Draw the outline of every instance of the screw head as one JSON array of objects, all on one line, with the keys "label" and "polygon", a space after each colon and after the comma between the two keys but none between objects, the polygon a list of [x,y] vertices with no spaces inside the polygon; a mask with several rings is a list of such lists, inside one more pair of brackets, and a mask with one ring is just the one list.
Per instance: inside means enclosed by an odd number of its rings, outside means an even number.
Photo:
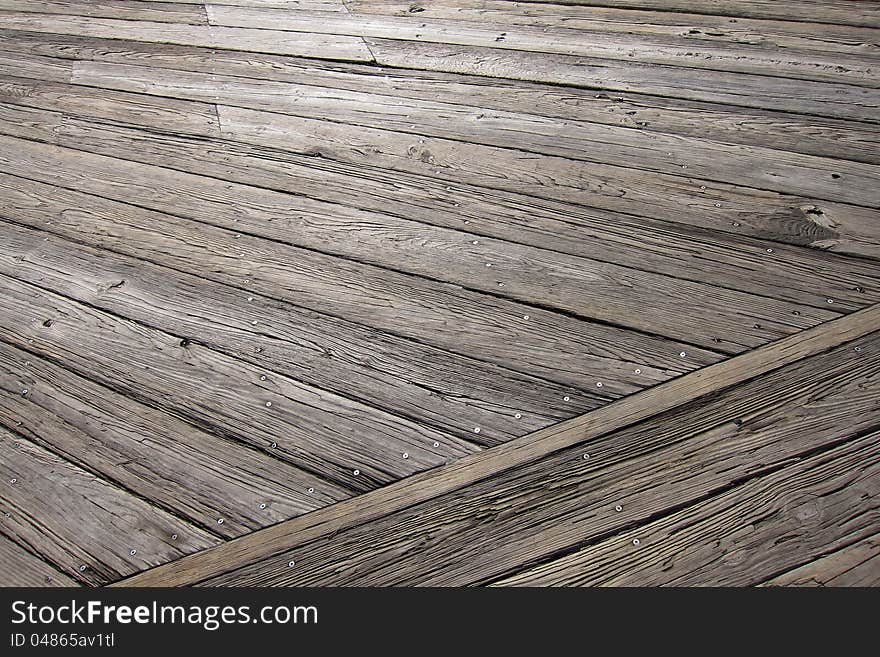
[{"label": "screw head", "polygon": [[265,509],[267,508],[267,504],[265,503],[261,503],[259,506],[260,509]]},{"label": "screw head", "polygon": [[85,565],[80,565],[79,567],[79,571],[84,573],[87,568],[87,566]]},{"label": "screw head", "polygon": [[520,419],[522,418],[522,414],[520,413],[515,413],[514,417],[516,418],[514,419]]},{"label": "screw head", "polygon": [[171,535],[171,540],[176,541],[178,538],[178,533],[177,535],[176,533]]},{"label": "screw head", "polygon": [[267,401],[265,405],[267,406],[265,407],[270,407],[272,406],[272,402],[271,401]]},{"label": "screw head", "polygon": [[767,248],[766,251],[769,254],[775,253],[773,252],[775,251],[771,248]]},{"label": "screw head", "polygon": [[588,460],[590,459],[590,455],[587,453],[586,453],[582,455],[583,460]]},{"label": "screw head", "polygon": [[604,384],[601,382],[597,382],[596,385],[597,388],[602,388]]},{"label": "screw head", "polygon": [[481,428],[479,427],[475,427],[474,429],[474,433],[478,433],[477,434],[481,432]]},{"label": "screw head", "polygon": [[358,469],[353,470],[353,476],[359,476],[360,474],[360,470]]},{"label": "screw head", "polygon": [[570,401],[570,396],[567,396],[567,395],[563,397],[563,400],[567,402]]},{"label": "screw head", "polygon": [[295,562],[294,560],[290,560],[288,563],[288,567],[293,567],[295,566]]},{"label": "screw head", "polygon": [[615,512],[621,512],[622,510],[622,506],[620,505],[615,506]]},{"label": "screw head", "polygon": [[225,522],[223,518],[219,518],[217,521],[217,524],[221,525]]},{"label": "screw head", "polygon": [[409,454],[405,452],[402,454],[402,458],[404,459],[408,459],[409,458]]},{"label": "screw head", "polygon": [[638,375],[641,374],[642,370],[638,368],[634,370],[634,374]]},{"label": "screw head", "polygon": [[313,487],[309,487],[307,492],[311,494],[312,493],[314,493],[314,489]]},{"label": "screw head", "polygon": [[433,441],[433,447],[437,448],[438,447],[440,446],[439,442],[435,441],[434,443]]},{"label": "screw head", "polygon": [[640,540],[637,538],[636,538],[632,540],[632,544],[635,546],[639,546],[640,544]]},{"label": "screw head", "polygon": [[524,315],[523,318],[525,320],[529,320],[530,318],[530,316],[528,315]]},{"label": "screw head", "polygon": [[131,549],[129,553],[132,557],[133,556],[137,554],[137,550],[135,549]]},{"label": "screw head", "polygon": [[683,351],[678,355],[682,358],[685,358],[687,355],[688,354],[684,351]]}]

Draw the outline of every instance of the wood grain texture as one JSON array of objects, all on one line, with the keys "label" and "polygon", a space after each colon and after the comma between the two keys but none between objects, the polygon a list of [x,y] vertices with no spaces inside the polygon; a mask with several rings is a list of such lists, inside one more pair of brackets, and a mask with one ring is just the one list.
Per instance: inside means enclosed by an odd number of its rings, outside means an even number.
[{"label": "wood grain texture", "polygon": [[[338,533],[467,487],[488,478],[526,465],[568,448],[594,442],[614,432],[656,415],[826,351],[836,345],[861,338],[875,330],[880,320],[880,306],[867,309],[709,367],[610,404],[596,411],[466,458],[443,468],[407,479],[378,491],[351,499],[328,508],[227,543],[219,549],[211,550],[123,581],[123,585],[156,586],[184,585],[206,580],[228,571],[232,563],[245,566],[329,535]],[[575,459],[582,463],[583,448],[575,450]]]},{"label": "wood grain texture", "polygon": [[0,534],[0,587],[75,587],[77,583],[31,552],[26,551],[23,547]]},{"label": "wood grain texture", "polygon": [[[171,335],[95,309],[34,286],[4,277],[8,292],[2,303],[0,339],[31,351],[124,394],[197,423],[215,433],[243,443],[315,473],[344,490],[360,492],[431,467],[476,450],[475,446],[439,431],[419,425],[330,392],[308,386],[277,372],[263,381],[265,370],[209,349],[182,336]],[[239,325],[243,328],[252,322],[242,317]]]},{"label": "wood grain texture", "polygon": [[[297,194],[447,228],[469,230],[471,234],[614,263],[638,269],[827,309],[830,297],[836,310],[850,311],[880,300],[877,267],[869,263],[744,237],[665,222],[588,210],[568,204],[554,204],[511,193],[501,197],[498,192],[487,198],[482,188],[457,184],[454,188],[416,174],[407,177],[389,174],[365,165],[352,165],[256,146],[238,145],[225,141],[163,134],[44,113],[46,130],[29,134],[63,145],[107,155],[123,155],[128,159]],[[167,117],[136,111],[134,118],[125,99],[118,104],[94,103],[88,113],[103,118],[130,118],[155,129],[167,125]],[[39,93],[11,99],[41,106]],[[73,100],[75,106],[85,105],[96,89]],[[51,94],[52,102],[63,107],[66,95]],[[767,224],[767,230],[785,230],[784,223]],[[0,131],[7,124],[0,105]],[[493,291],[506,293],[509,281]],[[751,272],[748,277],[740,276],[744,266]],[[17,121],[15,131],[20,133],[23,121]]]},{"label": "wood grain texture", "polygon": [[43,14],[32,14],[21,12],[1,11],[0,16],[0,29],[67,34],[105,38],[128,39],[153,43],[167,43],[301,56],[308,56],[335,60],[367,62],[373,61],[370,51],[359,37],[233,28],[167,23],[152,21],[131,21],[83,16]]},{"label": "wood grain texture", "polygon": [[124,0],[0,0],[0,11],[26,12],[40,14],[61,14],[116,19],[197,25],[208,25],[207,16],[202,4],[179,4],[171,2],[148,2]]},{"label": "wood grain texture", "polygon": [[345,498],[350,493],[273,457],[206,433],[168,414],[135,401],[55,365],[31,353],[0,343],[0,392],[0,422],[25,437],[76,464],[226,539],[292,517]]},{"label": "wood grain texture", "polygon": [[494,0],[426,0],[416,3],[393,0],[347,0],[346,5],[352,14],[371,14],[480,21],[497,25],[509,24],[585,30],[613,33],[640,34],[680,38],[685,41],[793,48],[829,52],[870,54],[880,38],[880,33],[877,29],[790,21],[791,15],[779,20],[740,18],[732,20],[727,16],[701,14],[681,12],[670,12],[564,4],[525,4]]},{"label": "wood grain texture", "polygon": [[[515,185],[522,191],[590,204],[603,190],[598,180],[615,180],[631,195],[636,193],[633,168],[641,168],[675,177],[639,175],[639,183],[650,193],[656,184],[671,187],[685,175],[691,185],[715,181],[736,185],[802,195],[804,203],[822,199],[877,207],[880,203],[876,193],[864,189],[879,178],[875,165],[819,158],[758,147],[737,147],[697,138],[645,133],[637,129],[542,117],[523,112],[486,112],[482,108],[427,100],[412,100],[403,105],[393,96],[222,76],[118,65],[76,62],[73,67],[73,83],[209,102],[216,99],[216,85],[223,88],[223,103],[218,108],[223,136],[314,153],[345,161],[368,161],[374,166],[439,176],[456,181],[508,189]],[[266,110],[270,113],[248,111],[240,108]]]},{"label": "wood grain texture", "polygon": [[[95,175],[102,170],[98,185],[83,180],[75,186],[123,201],[136,189],[142,206],[243,232],[239,248],[246,248],[253,234],[326,254],[365,261],[371,265],[431,278],[527,304],[565,311],[583,319],[596,320],[681,341],[680,336],[703,348],[732,354],[837,316],[835,311],[781,302],[608,264],[486,239],[476,239],[475,235],[303,199],[252,187],[97,156],[88,158],[77,152],[57,152],[51,166],[53,183],[64,176],[77,176],[73,168]],[[0,167],[9,172],[15,171],[47,180],[33,160],[25,164],[33,145],[19,142],[16,158],[0,158]],[[147,178],[157,183],[148,200],[142,183]],[[433,289],[433,283],[412,281],[411,286]],[[83,162],[75,167],[64,163],[65,159]],[[530,309],[522,308],[521,317],[532,317]],[[297,213],[296,218],[285,220],[284,213]],[[632,314],[633,304],[645,312]],[[495,305],[487,298],[482,306]],[[577,331],[593,331],[591,325]]]},{"label": "wood grain texture", "polygon": [[862,537],[875,527],[880,509],[880,433],[873,432],[854,441],[737,486],[721,494],[647,524],[624,531],[563,557],[495,582],[499,586],[748,586],[760,582],[767,576]]},{"label": "wood grain texture", "polygon": [[[115,160],[102,182],[93,177],[95,169],[75,164],[82,154],[71,150],[64,170],[62,160],[53,160],[52,182],[66,183],[70,176],[92,171],[77,183],[85,189],[91,180],[102,186],[104,193],[123,199],[137,194],[145,204],[149,195],[167,195],[168,209],[178,217],[151,212],[146,223],[143,211],[91,196],[77,223],[88,220],[115,223],[115,229],[81,233],[96,244],[130,253],[136,248],[156,261],[187,271],[194,259],[200,262],[205,276],[278,299],[295,299],[297,304],[521,371],[585,389],[594,389],[599,381],[612,393],[637,387],[648,368],[658,369],[649,376],[663,378],[720,360],[719,353],[606,325],[588,322],[530,306],[284,244],[239,232],[249,215],[235,210],[243,197],[229,193],[228,183],[216,184],[217,194],[226,195],[234,205],[222,215],[206,213],[197,198],[191,204],[205,222],[224,224],[229,229],[205,223],[181,220],[183,196],[146,183],[147,178],[130,177],[125,185],[133,185],[126,194],[119,194],[118,174],[123,172],[122,162]],[[828,316],[817,309],[805,308],[802,315],[780,313],[778,305],[770,309],[779,321],[753,330],[757,340],[765,341],[775,335],[794,332],[801,322],[815,323]],[[274,214],[251,224],[269,238],[287,230],[269,217],[285,217],[290,199],[284,197]],[[35,178],[46,167],[28,167]],[[168,172],[172,187],[181,174]]]},{"label": "wood grain texture", "polygon": [[[871,3],[858,0],[832,0],[819,3],[801,0],[727,0],[724,4],[710,0],[597,0],[555,0],[555,4],[583,6],[612,7],[631,9],[646,9],[670,12],[690,12],[713,15],[784,20],[791,20],[842,25],[880,27],[880,9]],[[520,0],[530,4],[540,0]]]},{"label": "wood grain texture", "polygon": [[[619,395],[604,392],[604,388],[573,395],[571,388],[554,384],[383,333],[259,295],[129,257],[47,237],[51,234],[2,223],[0,228],[9,250],[0,257],[0,271],[102,309],[181,336],[263,368],[266,373],[281,372],[306,383],[353,398],[483,445],[491,445],[542,428],[594,408]],[[264,328],[257,333],[229,322],[244,309]],[[76,238],[83,224],[78,222],[68,231],[53,231]],[[65,195],[46,187],[47,198],[65,202]],[[650,385],[654,373],[646,372],[643,386]]]},{"label": "wood grain texture", "polygon": [[[574,205],[545,202],[511,193],[503,196],[498,192],[487,198],[482,188],[457,184],[454,188],[423,176],[387,174],[368,166],[339,164],[328,160],[218,140],[193,139],[54,115],[42,115],[47,129],[30,133],[58,144],[108,155],[124,155],[127,159],[165,166],[198,174],[288,192],[446,228],[469,231],[473,235],[619,264],[628,267],[827,309],[829,297],[836,311],[850,311],[880,300],[877,267],[871,263],[740,236],[666,222],[583,209]],[[157,128],[168,123],[149,120],[150,114],[138,112],[136,120]],[[129,113],[127,103],[107,109],[106,117]],[[765,230],[786,230],[785,223],[767,223]],[[0,105],[0,131],[4,130],[6,115]],[[508,281],[491,291],[507,292]],[[487,285],[480,276],[471,285]],[[748,267],[750,276],[741,276],[743,267]],[[23,121],[15,122],[20,134]],[[99,109],[89,112],[106,116]]]},{"label": "wood grain texture", "polygon": [[2,478],[0,488],[0,532],[50,562],[69,577],[84,583],[99,585],[219,543],[217,538],[151,505],[87,471],[77,467],[5,428],[0,426],[0,474]]},{"label": "wood grain texture", "polygon": [[[712,140],[878,164],[876,132],[860,124],[824,118],[628,93],[598,93],[594,90],[558,87],[509,80],[400,69],[230,51],[214,51],[203,48],[148,44],[131,41],[83,38],[73,36],[3,31],[4,57],[22,68],[15,74],[47,80],[26,67],[28,62],[38,61],[57,66],[57,58],[142,65],[284,82],[292,82],[417,99],[435,95],[445,102],[507,112],[527,112],[544,116],[635,128],[645,132],[655,132],[705,138],[710,124]],[[18,64],[16,56],[25,60]]]},{"label": "wood grain texture", "polygon": [[784,76],[788,78],[836,83],[841,81],[858,86],[877,87],[876,60],[859,54],[837,55],[829,53],[783,48],[761,47],[741,42],[734,46],[705,40],[690,41],[674,36],[584,31],[562,27],[544,27],[513,24],[504,26],[470,21],[436,19],[416,14],[408,16],[356,15],[302,12],[298,10],[252,9],[209,4],[206,7],[209,23],[217,26],[345,35],[520,51],[550,53],[581,57],[627,61],[632,58],[644,63],[762,75]]},{"label": "wood grain texture", "polygon": [[773,578],[764,583],[765,586],[820,586],[825,587],[876,586],[880,585],[880,535],[875,534]]},{"label": "wood grain texture", "polygon": [[875,89],[830,82],[812,82],[768,76],[746,75],[723,71],[689,70],[687,76],[682,76],[679,67],[599,59],[594,59],[562,54],[525,52],[473,46],[456,46],[374,38],[366,38],[367,43],[378,64],[391,67],[465,74],[602,89],[614,92],[628,92],[747,107],[875,123],[879,104]]},{"label": "wood grain texture", "polygon": [[[875,434],[861,437],[880,423],[877,392],[880,382],[880,334],[864,338],[863,351],[857,353],[848,345],[731,389],[710,400],[688,404],[672,412],[416,506],[206,580],[204,585],[469,585],[486,583],[583,545],[598,544],[598,563],[617,564],[622,558],[603,559],[603,538],[619,536],[613,547],[636,561],[623,577],[638,583],[665,581],[689,583],[755,583],[785,564],[794,564],[827,542],[870,535],[876,527],[880,489],[880,451]],[[697,503],[701,510],[668,531],[680,543],[668,548],[647,521]],[[740,490],[738,510],[708,514],[708,527],[700,524],[702,509],[712,510],[712,496],[746,481],[765,488]],[[715,522],[730,526],[732,518],[762,518],[765,524],[741,545],[731,538],[737,528],[721,533]],[[650,556],[678,555],[679,570],[639,569],[638,555]],[[739,568],[706,565],[725,559],[717,541],[744,560]],[[632,544],[629,528],[638,526],[645,532],[645,549]],[[781,480],[773,473],[797,458],[804,463]],[[769,549],[779,537],[792,534],[792,544]],[[790,507],[774,517],[774,510],[788,502]],[[803,526],[818,515],[811,528]],[[711,554],[699,549],[708,544]]]}]

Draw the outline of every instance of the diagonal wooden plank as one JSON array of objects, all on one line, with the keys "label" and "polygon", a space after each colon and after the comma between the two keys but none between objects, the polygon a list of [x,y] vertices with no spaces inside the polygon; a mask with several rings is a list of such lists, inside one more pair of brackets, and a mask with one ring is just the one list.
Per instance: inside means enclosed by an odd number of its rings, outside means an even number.
[{"label": "diagonal wooden plank", "polygon": [[45,561],[4,536],[0,533],[0,587],[18,586],[25,587],[71,587],[78,586],[77,582],[63,574]]},{"label": "diagonal wooden plank", "polygon": [[[652,522],[622,531],[563,557],[527,569],[492,583],[496,586],[750,586],[775,573],[870,533],[880,511],[880,432],[874,431],[838,448],[803,459],[770,474],[750,480]],[[784,418],[774,429],[778,432]]]},{"label": "diagonal wooden plank", "polygon": [[53,364],[39,356],[0,342],[0,423],[80,467],[87,469],[226,539],[307,512],[347,497],[349,492],[271,456],[210,434],[173,416],[136,401]]},{"label": "diagonal wooden plank", "polygon": [[427,473],[415,476],[379,490],[229,542],[217,549],[209,550],[121,582],[125,586],[166,586],[192,584],[306,543],[390,514],[542,458],[561,450],[582,444],[694,400],[754,378],[871,333],[880,325],[880,304],[811,329],[625,398],[586,415],[564,422]]},{"label": "diagonal wooden plank", "polygon": [[154,506],[101,478],[76,466],[0,425],[0,532],[48,560],[69,577],[88,584],[101,584],[218,543],[218,538]]},{"label": "diagonal wooden plank", "polygon": [[[492,445],[591,410],[622,393],[604,393],[605,388],[574,394],[571,388],[507,370],[338,319],[201,277],[197,264],[190,275],[142,260],[57,239],[44,239],[53,234],[0,222],[7,250],[0,254],[0,272],[25,280],[109,312],[176,334],[262,368],[266,375],[276,371],[309,384],[352,398],[482,445]],[[263,329],[257,333],[230,320],[241,314],[243,305]],[[653,376],[646,371],[642,387],[652,384]],[[55,200],[64,201],[64,194],[47,191]],[[66,235],[76,239],[80,231],[71,229]],[[13,214],[8,205],[1,214]]]},{"label": "diagonal wooden plank", "polygon": [[762,584],[766,586],[820,586],[825,587],[880,586],[880,533],[874,535],[825,555],[820,558],[772,578]]}]

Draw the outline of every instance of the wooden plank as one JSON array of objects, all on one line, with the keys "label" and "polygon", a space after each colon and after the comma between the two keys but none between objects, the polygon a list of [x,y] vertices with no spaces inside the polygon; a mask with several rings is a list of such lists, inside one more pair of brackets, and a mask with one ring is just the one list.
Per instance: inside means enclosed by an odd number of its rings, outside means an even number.
[{"label": "wooden plank", "polygon": [[[666,220],[673,219],[686,231],[694,225],[712,231],[731,232],[798,245],[805,245],[877,257],[880,240],[876,210],[832,203],[812,204],[803,199],[709,183],[701,191],[689,182],[650,190],[633,180],[636,189],[613,187],[631,198],[585,192],[574,187],[563,188],[591,203],[608,205],[612,213],[622,210],[640,211],[668,227]],[[69,147],[156,162],[176,158],[166,139],[160,147],[162,160],[142,154],[132,154],[125,140],[132,138],[132,132],[112,136],[113,128],[102,127],[105,138],[92,137],[97,128],[50,114],[2,107],[0,111],[0,132],[59,143]],[[487,194],[474,185],[463,185],[456,179],[454,188],[435,175],[429,180],[417,174],[418,186],[433,188],[432,199],[445,196],[452,226],[463,228],[472,223],[476,232],[488,217],[497,214],[498,202],[528,207],[531,213],[538,207],[552,208],[558,218],[561,207],[567,222],[581,222],[583,216],[604,216],[614,222],[631,222],[632,218],[590,209],[580,209],[570,203],[558,204],[511,192]],[[400,176],[388,176],[390,185],[401,185]],[[500,184],[514,191],[521,187],[501,180]],[[472,210],[468,217],[455,215]],[[264,135],[259,141],[272,144]],[[219,177],[228,177],[227,173],[220,172]],[[271,188],[273,183],[260,180]],[[477,183],[483,182],[475,172]],[[366,182],[372,188],[376,183]]]},{"label": "wooden plank", "polygon": [[81,469],[26,439],[0,426],[0,476],[3,483],[0,487],[0,532],[47,560],[70,577],[87,584],[100,585],[217,544],[219,539],[151,505],[89,472]]},{"label": "wooden plank", "polygon": [[[136,259],[55,239],[45,240],[46,232],[29,230],[3,222],[0,229],[8,248],[0,258],[0,272],[23,279],[106,311],[176,334],[260,367],[266,372],[281,372],[307,383],[363,402],[480,444],[491,445],[547,426],[597,407],[622,393],[606,393],[604,388],[572,395],[572,389],[390,335],[272,299]],[[45,196],[48,204],[35,209],[43,211],[82,204],[53,188],[42,190],[18,178],[34,199]],[[230,324],[229,319],[240,314],[242,299],[247,300],[249,313],[264,329],[258,333]],[[77,219],[70,229],[53,231],[78,239],[84,227]],[[656,381],[654,374],[646,371],[642,388]],[[223,527],[235,532],[232,522]],[[199,263],[190,268],[198,275]],[[9,204],[2,212],[11,214]]]},{"label": "wooden plank", "polygon": [[[547,559],[622,533],[614,546],[636,556],[648,555],[653,542],[662,540],[646,522],[687,506],[711,505],[711,496],[744,481],[757,481],[796,459],[818,470],[804,472],[805,491],[797,475],[771,480],[770,491],[745,489],[733,504],[756,494],[746,518],[766,516],[779,500],[778,486],[792,485],[791,497],[781,496],[799,506],[824,494],[830,516],[846,507],[854,538],[872,533],[880,492],[880,449],[875,436],[863,437],[865,431],[877,426],[880,410],[876,402],[880,369],[880,334],[864,338],[864,355],[845,346],[720,394],[712,400],[690,404],[651,420],[413,507],[208,579],[204,585],[471,585],[492,582]],[[718,549],[711,555],[682,553],[681,542],[673,549],[660,545],[660,558],[672,553],[680,557],[680,570],[671,569],[673,583],[681,573],[686,583],[713,582],[710,571],[704,581],[701,572],[724,555]],[[753,536],[755,543],[745,556],[763,579],[768,572],[760,551],[780,536],[764,528]],[[699,517],[691,515],[668,530],[677,540],[701,540],[716,548],[716,540],[700,535]],[[833,519],[806,529],[804,555],[816,549],[809,531],[837,539],[849,532],[833,528]],[[797,541],[771,552],[785,564],[797,559]],[[640,526],[645,532],[645,547],[633,545],[629,528]],[[748,568],[736,569],[727,564],[719,576],[748,578]],[[725,532],[713,526],[723,545],[737,527]],[[832,496],[836,489],[853,484],[847,494]],[[730,514],[722,514],[721,526],[730,526]],[[841,463],[834,463],[837,451],[846,454]],[[828,489],[814,482],[829,478]],[[651,582],[651,570],[640,577]]]},{"label": "wooden plank", "polygon": [[416,99],[439,97],[446,102],[508,112],[528,112],[537,115],[635,128],[643,131],[706,138],[708,125],[715,141],[880,164],[876,132],[860,124],[824,118],[632,94],[605,94],[585,89],[567,88],[490,78],[373,67],[269,55],[178,46],[145,44],[131,41],[87,39],[72,36],[0,31],[5,49],[18,51],[0,54],[17,75],[49,80],[27,66],[33,60],[55,66],[60,58],[143,65],[284,82],[291,82]]},{"label": "wooden plank", "polygon": [[374,61],[363,40],[358,37],[191,25],[174,24],[151,21],[131,21],[66,15],[36,14],[2,11],[0,15],[0,29],[67,34],[102,38],[129,39],[151,43],[167,43],[300,56],[308,56],[334,60],[368,62]]},{"label": "wooden plank", "polygon": [[208,25],[207,16],[203,6],[196,4],[180,4],[172,2],[155,3],[126,0],[90,0],[86,2],[79,0],[0,0],[0,10],[5,11],[43,13],[41,14],[63,14],[137,21],[147,21],[196,25]]},{"label": "wooden plank", "polygon": [[143,124],[153,127],[162,127],[197,136],[220,136],[219,120],[214,106],[206,103],[196,103],[168,98],[150,97],[104,89],[89,94],[74,85],[30,81],[24,78],[0,75],[0,99],[7,102],[45,108],[72,114],[94,114],[96,109],[101,119],[112,121],[126,121],[138,116]]},{"label": "wooden plank", "polygon": [[[346,12],[344,0],[219,0],[216,4],[244,7],[253,7],[291,9],[299,9],[311,11],[331,11]],[[189,4],[204,4],[204,0],[173,0],[178,3]],[[147,3],[164,2],[168,0],[142,0]]]},{"label": "wooden plank", "polygon": [[[9,156],[0,155],[1,170],[123,201],[135,196],[139,205],[208,224],[245,233],[236,243],[239,250],[255,249],[261,253],[273,247],[250,236],[259,236],[311,250],[302,260],[330,254],[413,275],[427,277],[423,284],[412,278],[398,279],[413,291],[397,300],[394,310],[399,317],[413,304],[413,295],[436,289],[435,279],[467,288],[460,296],[475,300],[484,316],[493,306],[519,302],[519,317],[531,319],[540,306],[567,311],[584,319],[594,319],[727,353],[736,353],[839,315],[830,310],[792,304],[603,263],[520,246],[383,215],[323,204],[271,191],[165,169],[0,137],[0,144],[9,144]],[[406,319],[413,323],[426,321],[426,310],[418,308]],[[594,326],[572,321],[572,329],[585,336]],[[253,255],[254,275],[269,263]],[[509,298],[510,302],[469,292],[478,290]],[[620,340],[638,342],[638,336],[621,332]],[[679,361],[690,361],[690,348],[682,348]],[[333,261],[336,272],[356,265]],[[394,249],[387,248],[389,232],[395,235]],[[291,221],[278,220],[291,212],[300,213]],[[322,284],[328,288],[334,275],[325,275]],[[398,277],[385,272],[386,286]],[[290,288],[289,274],[278,281]],[[180,232],[182,227],[169,227],[169,231]],[[143,181],[153,182],[148,192]],[[633,305],[644,311],[632,314]]]},{"label": "wooden plank", "polygon": [[875,122],[880,104],[874,89],[842,84],[803,81],[785,78],[693,69],[684,77],[678,67],[543,53],[532,53],[472,46],[455,46],[373,38],[366,38],[367,43],[378,65],[400,68],[445,72],[567,85],[620,92],[628,92],[761,109],[860,121]]},{"label": "wooden plank", "polygon": [[[589,258],[826,309],[833,298],[836,310],[849,311],[880,300],[877,267],[870,263],[709,230],[701,231],[685,225],[590,211],[570,204],[550,204],[514,194],[488,196],[482,188],[457,185],[453,188],[426,177],[385,174],[369,166],[340,165],[328,160],[204,138],[193,139],[54,115],[50,130],[30,136],[75,148],[193,172],[197,174],[299,194],[352,207],[372,210],[442,227],[469,230],[478,235]],[[106,92],[90,90],[70,103],[102,118],[137,121],[160,130],[170,128],[165,116],[154,122],[147,111],[130,112],[127,100],[92,102]],[[65,110],[67,95],[50,94],[51,104]],[[38,90],[22,95],[26,103],[42,105]],[[21,127],[27,121],[15,121],[17,133]],[[749,276],[742,276],[743,267],[749,268]],[[0,131],[4,111],[0,105]],[[0,77],[0,99],[4,85]]]},{"label": "wooden plank", "polygon": [[[299,306],[391,331],[456,352],[548,378],[582,390],[597,390],[596,382],[603,382],[602,394],[617,396],[722,359],[719,354],[606,326],[578,321],[553,313],[455,289],[449,285],[418,282],[407,277],[249,237],[238,237],[232,232],[61,189],[40,191],[31,185],[30,193],[61,208],[52,223],[70,237],[92,239],[92,245],[147,259],[182,271],[197,272],[206,278],[237,287],[244,299],[255,292],[278,300],[293,299]],[[16,220],[45,227],[46,208],[30,202],[30,220],[22,202],[16,212]],[[239,327],[255,331],[246,325],[255,310],[246,307]],[[682,349],[689,349],[685,358],[680,355]]]},{"label": "wooden plank", "polygon": [[416,3],[398,0],[349,0],[346,5],[352,14],[371,14],[479,21],[500,25],[509,24],[566,28],[617,33],[632,33],[681,38],[688,41],[706,40],[720,43],[758,45],[833,52],[870,54],[880,35],[877,30],[871,28],[800,22],[791,22],[788,16],[783,20],[754,19],[689,13],[620,9],[594,6],[553,4],[525,4],[496,0],[426,0]]},{"label": "wooden plank", "polygon": [[880,533],[874,535],[849,545],[804,565],[777,576],[764,583],[765,586],[821,586],[825,587],[880,586]]},{"label": "wooden plank", "polygon": [[[297,519],[231,541],[222,546],[125,580],[120,584],[131,586],[184,585],[206,580],[236,567],[254,563],[334,533],[340,532],[467,487],[482,480],[533,462],[564,449],[596,442],[603,436],[710,394],[715,393],[825,351],[836,345],[861,338],[874,330],[880,321],[880,305],[853,314],[668,382],[608,405],[596,411],[463,459],[432,472],[414,476],[375,492],[357,497]],[[576,458],[583,463],[581,447]]]},{"label": "wooden plank", "polygon": [[[335,159],[430,175],[501,188],[517,188],[566,200],[585,201],[583,187],[592,195],[602,188],[595,179],[613,179],[623,186],[636,174],[641,185],[686,179],[692,184],[719,181],[741,187],[752,187],[803,196],[802,202],[829,200],[876,207],[880,199],[874,188],[880,169],[874,165],[795,154],[756,146],[734,146],[705,139],[655,133],[648,135],[635,128],[549,118],[523,112],[495,112],[488,115],[483,108],[424,100],[406,101],[381,94],[335,90],[311,86],[200,73],[184,73],[139,66],[75,62],[72,81],[77,84],[207,102],[221,100],[217,107],[223,135],[229,138],[308,153],[318,152]],[[635,168],[674,176],[669,179],[630,173]]]},{"label": "wooden plank", "polygon": [[[501,586],[747,586],[756,584],[769,573],[820,552],[824,545],[834,546],[872,532],[880,487],[880,449],[874,435],[804,459],[796,464],[749,481],[717,499],[711,498],[702,504],[718,513],[714,518],[688,517],[679,512],[667,521],[625,530],[621,521],[606,520],[607,509],[591,508],[591,514],[573,522],[601,524],[611,537],[581,550],[582,561],[561,559],[547,566],[566,570],[548,572],[535,567],[519,577],[505,577],[492,583]],[[448,529],[427,506],[419,508],[427,516],[423,527],[410,528],[421,541],[420,548],[432,561],[433,577],[404,557],[396,557],[404,548],[383,543],[374,549],[366,541],[355,551],[344,534],[336,538],[340,554],[356,553],[335,563],[336,571],[331,573],[326,566],[338,558],[326,543],[308,545],[283,556],[297,562],[303,572],[289,573],[275,559],[206,581],[204,585],[397,585],[482,583],[496,570],[483,564],[475,551],[460,546],[459,559],[437,549],[431,539],[438,535],[447,536]],[[503,531],[494,527],[506,524],[503,517],[513,513],[496,500],[502,508],[481,509],[478,513],[487,531],[513,544],[511,562],[531,557],[542,550],[525,543],[546,540],[545,532],[510,523]],[[389,531],[385,525],[362,529],[361,537]],[[467,522],[458,515],[448,524],[462,526]],[[840,516],[848,518],[847,527],[834,522]],[[561,542],[555,546],[561,551],[572,548]],[[542,524],[551,522],[548,509]],[[745,495],[755,495],[756,499],[744,500]],[[854,507],[864,513],[852,515]],[[432,526],[430,539],[425,527]],[[743,515],[734,516],[731,507]]]},{"label": "wooden plank", "polygon": [[[870,3],[857,0],[832,0],[819,3],[800,0],[729,0],[722,4],[712,0],[554,0],[554,4],[641,9],[671,12],[690,12],[703,14],[779,20],[789,20],[859,26],[880,27],[880,9]],[[519,0],[526,3],[545,2],[547,0]]]},{"label": "wooden plank", "polygon": [[27,551],[16,543],[0,534],[0,587],[75,587],[77,583],[32,553]]},{"label": "wooden plank", "polygon": [[644,525],[629,529],[562,557],[494,582],[499,586],[748,586],[757,584],[768,576],[870,533],[880,497],[880,432],[873,432],[854,441],[737,486],[718,495]]},{"label": "wooden plank", "polygon": [[623,33],[608,33],[512,24],[498,26],[490,20],[481,22],[436,19],[419,15],[397,16],[362,14],[356,15],[276,9],[253,9],[206,4],[209,24],[217,26],[344,35],[531,52],[552,53],[582,57],[628,61],[632,58],[645,63],[773,76],[875,87],[879,84],[875,73],[876,63],[871,57],[857,54],[846,55],[781,48],[760,47],[742,43],[731,46],[706,40],[690,41],[677,37]]},{"label": "wooden plank", "polygon": [[0,421],[27,439],[181,517],[227,539],[299,515],[347,497],[350,492],[267,455],[210,434],[169,415],[96,384],[28,352],[0,343]]},{"label": "wooden plank", "polygon": [[[32,285],[2,276],[7,292],[0,305],[0,339],[37,354],[130,397],[182,417],[217,434],[264,451],[352,491],[364,491],[475,451],[476,447],[457,438],[332,393],[300,383],[281,373],[268,374],[264,369],[213,351],[183,336],[173,335],[109,314]],[[245,312],[236,321],[241,328],[253,323]],[[250,330],[261,331],[257,324]]]}]

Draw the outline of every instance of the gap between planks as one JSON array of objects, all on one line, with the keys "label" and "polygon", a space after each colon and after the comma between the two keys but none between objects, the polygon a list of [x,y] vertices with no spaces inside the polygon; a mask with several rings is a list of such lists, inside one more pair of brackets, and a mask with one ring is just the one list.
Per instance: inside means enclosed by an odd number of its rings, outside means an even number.
[{"label": "gap between planks", "polygon": [[743,382],[863,336],[875,330],[880,323],[880,303],[847,316],[834,320],[630,396],[594,411],[462,459],[453,464],[410,477],[376,490],[202,551],[117,582],[111,586],[179,586],[190,585],[316,539],[393,513],[492,476],[641,421],[696,399]]}]

